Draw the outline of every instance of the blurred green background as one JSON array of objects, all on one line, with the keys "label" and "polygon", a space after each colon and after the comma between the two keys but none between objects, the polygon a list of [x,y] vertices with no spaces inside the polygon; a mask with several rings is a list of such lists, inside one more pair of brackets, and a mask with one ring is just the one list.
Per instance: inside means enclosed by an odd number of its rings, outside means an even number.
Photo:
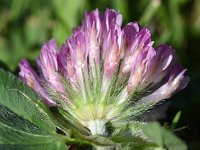
[{"label": "blurred green background", "polygon": [[36,0],[0,0],[0,65],[17,74],[18,70],[18,63],[22,58],[26,58],[33,62],[34,60],[39,54],[40,49],[43,43],[53,37],[55,37],[60,46],[71,33],[71,29],[80,24],[85,12],[97,8],[103,12],[107,8],[113,8],[122,13],[124,20],[124,24],[133,21],[138,21],[143,26],[148,26],[151,30],[153,36],[152,38],[155,42],[155,47],[162,43],[166,43],[172,46],[178,54],[181,62],[184,66],[188,68],[188,73],[191,79],[190,83],[186,89],[171,99],[171,104],[167,112],[167,117],[161,122],[171,122],[175,114],[180,110],[182,113],[178,126],[181,130],[177,129],[176,132],[182,139],[186,141],[190,149],[200,149],[200,76],[200,0]]}]

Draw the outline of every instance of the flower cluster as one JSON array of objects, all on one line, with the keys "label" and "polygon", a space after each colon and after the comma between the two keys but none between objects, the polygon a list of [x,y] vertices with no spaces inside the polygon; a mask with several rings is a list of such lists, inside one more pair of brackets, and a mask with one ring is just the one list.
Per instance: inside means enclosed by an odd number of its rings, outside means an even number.
[{"label": "flower cluster", "polygon": [[105,124],[111,122],[113,126],[131,119],[141,114],[162,100],[170,98],[176,92],[184,88],[188,83],[189,79],[185,74],[186,70],[178,62],[173,49],[169,46],[165,45],[161,45],[157,48],[153,48],[153,41],[151,41],[151,34],[148,28],[142,28],[135,22],[130,22],[122,28],[122,15],[112,9],[107,9],[104,14],[99,14],[99,10],[95,10],[85,14],[85,19],[80,27],[74,29],[71,37],[59,49],[54,39],[45,43],[41,50],[40,56],[37,60],[37,65],[39,69],[37,73],[32,69],[30,65],[26,60],[22,60],[19,65],[20,69],[20,77],[24,82],[35,90],[42,99],[49,107],[54,106],[60,107],[81,124],[90,130],[92,134],[105,134]]}]

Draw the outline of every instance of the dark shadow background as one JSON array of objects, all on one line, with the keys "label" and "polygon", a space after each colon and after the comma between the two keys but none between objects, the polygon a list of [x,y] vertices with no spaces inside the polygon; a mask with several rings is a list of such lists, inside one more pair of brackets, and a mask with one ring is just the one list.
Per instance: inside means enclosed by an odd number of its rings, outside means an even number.
[{"label": "dark shadow background", "polygon": [[182,112],[177,128],[184,128],[181,130],[175,133],[188,143],[189,149],[197,150],[200,149],[200,82],[200,0],[118,0],[42,0],[38,1],[34,0],[0,0],[0,66],[17,74],[18,72],[18,63],[21,58],[26,58],[33,62],[36,57],[39,56],[39,51],[43,43],[54,36],[60,45],[71,33],[71,29],[81,23],[85,11],[99,8],[102,12],[107,8],[113,8],[122,13],[124,20],[124,24],[133,21],[138,21],[143,26],[148,26],[152,32],[152,38],[155,42],[155,47],[162,43],[166,43],[172,46],[176,51],[182,64],[188,69],[188,75],[190,76],[191,80],[188,87],[170,99],[171,103],[167,111],[166,118],[161,120],[161,122],[170,124],[178,111]]}]

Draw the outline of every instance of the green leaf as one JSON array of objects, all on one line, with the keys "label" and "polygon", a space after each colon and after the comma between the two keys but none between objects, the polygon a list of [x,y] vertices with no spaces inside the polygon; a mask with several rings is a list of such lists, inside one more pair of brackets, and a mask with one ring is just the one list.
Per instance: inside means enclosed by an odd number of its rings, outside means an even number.
[{"label": "green leaf", "polygon": [[165,146],[166,147],[171,150],[187,150],[187,147],[185,143],[184,143],[177,137],[168,130],[163,128],[162,130],[162,134],[164,138],[163,139]]},{"label": "green leaf", "polygon": [[51,135],[45,131],[36,126],[32,123],[27,120],[23,119],[22,117],[17,115],[4,106],[0,105],[0,149],[17,150],[28,150],[26,149],[31,150],[33,149],[42,150],[50,149],[55,150],[63,150],[67,149],[63,147],[64,143],[53,135],[54,134]]},{"label": "green leaf", "polygon": [[152,123],[150,124],[146,127],[144,129],[144,133],[154,142],[158,145],[162,147],[163,146],[162,135],[160,129],[160,125],[157,123]]},{"label": "green leaf", "polygon": [[[17,115],[13,112],[9,110],[9,109],[5,107],[0,105],[0,148],[6,149],[23,148],[24,150],[23,146],[27,147],[27,146],[31,147],[38,146],[38,148],[42,146],[44,149],[44,147],[48,147],[48,144],[52,143],[53,141],[52,137],[47,133],[36,126],[30,122]],[[28,142],[28,146],[27,144]]]},{"label": "green leaf", "polygon": [[56,129],[54,125],[43,109],[36,105],[31,99],[37,100],[38,97],[30,88],[26,86],[18,79],[15,76],[0,69],[0,149],[9,150],[36,150],[34,149],[41,150],[51,149],[54,150],[66,150],[65,144],[63,141],[64,139],[56,133]]},{"label": "green leaf", "polygon": [[5,72],[4,70],[0,69],[0,105],[4,106],[23,118],[33,123],[40,128],[48,133],[55,133],[55,128],[52,122],[45,112],[37,105],[31,100],[38,100],[39,98],[36,94],[32,89],[25,85],[17,78],[12,74],[10,73]]},{"label": "green leaf", "polygon": [[172,150],[186,150],[187,148],[186,144],[177,137],[171,132],[167,129],[161,127],[158,122],[154,122],[149,124],[143,128],[145,134],[151,141],[156,143],[161,148],[166,148]]}]

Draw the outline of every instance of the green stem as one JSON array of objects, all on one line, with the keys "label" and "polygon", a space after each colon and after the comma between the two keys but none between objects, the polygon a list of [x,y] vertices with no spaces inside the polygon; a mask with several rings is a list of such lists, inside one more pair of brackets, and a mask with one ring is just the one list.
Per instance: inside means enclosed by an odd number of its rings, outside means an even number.
[{"label": "green stem", "polygon": [[[88,127],[90,130],[93,136],[94,135],[105,135],[106,130],[105,127],[105,121],[101,120],[92,120],[88,122],[89,126]],[[97,150],[109,150],[110,148],[110,146],[98,146],[96,145],[93,147]]]}]

